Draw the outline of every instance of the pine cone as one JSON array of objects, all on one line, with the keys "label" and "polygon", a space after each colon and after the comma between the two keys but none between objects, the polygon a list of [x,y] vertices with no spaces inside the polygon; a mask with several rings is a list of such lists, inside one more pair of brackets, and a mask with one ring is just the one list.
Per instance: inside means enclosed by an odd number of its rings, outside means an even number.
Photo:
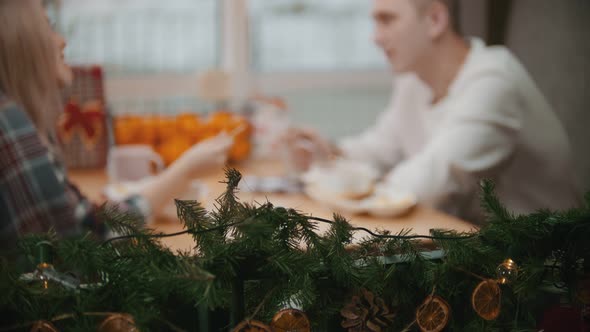
[{"label": "pine cone", "polygon": [[396,314],[390,310],[381,298],[376,298],[373,293],[363,289],[361,296],[353,296],[350,303],[345,306],[341,311],[341,315],[345,318],[340,325],[350,332],[380,332],[393,323],[394,318]]}]

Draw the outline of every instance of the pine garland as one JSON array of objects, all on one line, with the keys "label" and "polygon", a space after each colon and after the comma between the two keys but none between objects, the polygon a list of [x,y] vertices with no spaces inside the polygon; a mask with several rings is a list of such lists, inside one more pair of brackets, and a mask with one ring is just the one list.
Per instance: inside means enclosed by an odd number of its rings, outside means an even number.
[{"label": "pine garland", "polygon": [[[574,303],[581,274],[589,272],[590,258],[590,194],[586,196],[585,206],[567,211],[540,211],[523,217],[510,214],[494,194],[493,184],[487,180],[482,186],[482,204],[488,214],[488,223],[477,232],[468,234],[447,230],[439,230],[428,236],[444,254],[434,259],[408,229],[396,234],[383,231],[374,231],[357,244],[352,244],[353,234],[364,231],[355,228],[343,217],[334,214],[332,221],[309,217],[298,211],[275,206],[269,202],[255,205],[238,201],[236,194],[241,175],[235,169],[226,171],[227,189],[216,201],[215,211],[208,212],[196,201],[176,201],[179,218],[195,241],[195,251],[174,253],[159,243],[158,238],[167,236],[142,227],[135,216],[120,213],[112,207],[103,207],[102,219],[122,237],[101,243],[89,235],[73,239],[59,239],[53,234],[28,236],[20,240],[18,251],[22,259],[15,259],[15,254],[3,255],[0,266],[0,329],[70,315],[54,324],[65,331],[86,331],[96,329],[97,319],[84,314],[91,312],[121,312],[131,314],[141,331],[155,330],[194,331],[204,328],[203,321],[215,316],[221,328],[229,328],[244,317],[266,322],[281,308],[297,306],[307,313],[315,331],[340,331],[341,311],[353,296],[366,289],[377,295],[397,315],[389,331],[401,331],[414,321],[416,309],[433,290],[448,302],[452,310],[449,331],[511,330],[516,331],[533,330],[537,325],[544,303],[554,290]],[[511,257],[520,267],[519,278],[511,285],[502,287],[502,310],[498,320],[484,321],[471,309],[471,293],[481,278],[495,278],[497,265]],[[52,241],[56,252],[55,269],[76,275],[84,286],[73,290],[54,285],[46,291],[19,278],[23,273],[34,270],[37,244],[43,240]],[[318,234],[318,220],[332,223],[325,234]]]}]

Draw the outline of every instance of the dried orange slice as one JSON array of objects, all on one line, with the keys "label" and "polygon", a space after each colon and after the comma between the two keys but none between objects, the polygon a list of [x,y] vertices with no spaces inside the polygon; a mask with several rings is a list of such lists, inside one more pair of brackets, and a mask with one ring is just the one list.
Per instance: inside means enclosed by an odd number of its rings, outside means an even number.
[{"label": "dried orange slice", "polygon": [[496,281],[489,279],[481,282],[472,293],[472,304],[473,308],[479,316],[486,320],[493,320],[499,317],[501,305],[501,290]]},{"label": "dried orange slice", "polygon": [[32,327],[30,331],[31,332],[58,332],[58,330],[54,325],[47,321],[37,321]]},{"label": "dried orange slice", "polygon": [[97,332],[123,331],[133,332],[137,332],[138,330],[135,324],[134,320],[132,316],[127,314],[112,314],[105,319],[100,325]]},{"label": "dried orange slice", "polygon": [[310,322],[305,313],[299,310],[293,309],[286,309],[278,312],[273,318],[270,326],[274,332],[307,332],[311,331],[311,326]]},{"label": "dried orange slice", "polygon": [[272,332],[271,328],[261,322],[253,320],[248,320],[242,322],[233,329],[232,332]]},{"label": "dried orange slice", "polygon": [[448,322],[450,314],[450,307],[445,300],[438,296],[428,296],[424,302],[419,306],[416,312],[416,321],[422,332],[440,332],[445,328]]}]

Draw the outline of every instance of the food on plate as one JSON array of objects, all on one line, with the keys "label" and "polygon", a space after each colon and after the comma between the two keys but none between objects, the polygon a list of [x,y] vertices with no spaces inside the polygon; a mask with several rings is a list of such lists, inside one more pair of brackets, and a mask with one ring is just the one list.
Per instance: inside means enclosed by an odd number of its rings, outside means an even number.
[{"label": "food on plate", "polygon": [[372,194],[374,187],[379,175],[378,171],[375,168],[368,164],[356,161],[340,159],[326,164],[313,165],[308,172],[302,175],[301,179],[305,186],[338,199],[359,200],[367,197]]},{"label": "food on plate", "polygon": [[301,180],[304,185],[304,190],[309,197],[330,207],[337,212],[356,214],[366,213],[379,217],[392,217],[407,211],[416,204],[417,200],[414,194],[395,190],[386,186],[378,185],[379,173],[376,169],[365,163],[348,160],[337,160],[326,164],[314,165],[308,172],[302,175]]}]

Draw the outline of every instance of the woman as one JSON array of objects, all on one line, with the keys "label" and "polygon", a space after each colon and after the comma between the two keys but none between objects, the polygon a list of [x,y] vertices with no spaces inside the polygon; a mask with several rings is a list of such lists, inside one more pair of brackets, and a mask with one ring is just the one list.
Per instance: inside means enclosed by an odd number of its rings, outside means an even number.
[{"label": "woman", "polygon": [[[72,75],[70,69],[64,62],[63,50],[66,46],[63,37],[53,30],[39,0],[0,0],[0,242],[0,246],[12,246],[20,234],[42,232],[52,229],[63,236],[79,234],[89,229],[104,237],[105,229],[98,223],[95,213],[96,207],[91,203],[69,182],[52,139],[55,116],[60,108],[59,87],[71,83]],[[184,191],[190,179],[209,167],[220,167],[224,162],[233,139],[226,135],[221,135],[194,146],[166,170],[145,187],[141,194],[127,199],[121,206],[129,211],[138,213],[145,218],[157,212],[167,202]]]}]

